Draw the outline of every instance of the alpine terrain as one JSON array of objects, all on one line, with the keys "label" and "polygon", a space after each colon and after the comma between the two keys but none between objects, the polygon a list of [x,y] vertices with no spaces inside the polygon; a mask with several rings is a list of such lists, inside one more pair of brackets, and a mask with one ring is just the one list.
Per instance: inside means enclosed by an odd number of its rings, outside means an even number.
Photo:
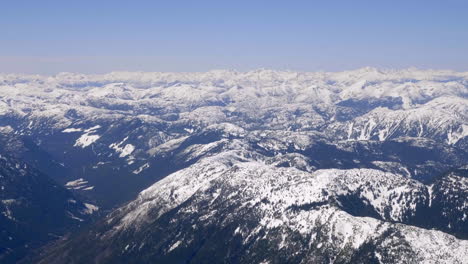
[{"label": "alpine terrain", "polygon": [[362,69],[343,72],[303,72],[260,70],[242,72],[221,70],[199,73],[116,72],[100,75],[63,73],[52,76],[11,74],[0,74],[0,263],[320,263],[468,263],[468,72],[411,69],[403,70]]}]

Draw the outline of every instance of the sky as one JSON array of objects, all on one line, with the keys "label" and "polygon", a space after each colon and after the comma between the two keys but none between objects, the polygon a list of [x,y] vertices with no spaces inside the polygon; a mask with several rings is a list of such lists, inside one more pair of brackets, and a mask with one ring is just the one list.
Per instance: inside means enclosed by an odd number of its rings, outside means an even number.
[{"label": "sky", "polygon": [[391,1],[377,0],[278,1],[274,0],[196,1],[166,0],[140,1],[98,0],[90,1],[38,0],[0,0],[0,73],[26,73],[55,74],[59,72],[102,73],[113,71],[206,71],[214,69],[230,69],[244,71],[262,68],[301,71],[337,71],[353,69],[367,66],[388,69],[415,67],[425,69],[449,69],[468,72],[468,0],[395,0]]}]

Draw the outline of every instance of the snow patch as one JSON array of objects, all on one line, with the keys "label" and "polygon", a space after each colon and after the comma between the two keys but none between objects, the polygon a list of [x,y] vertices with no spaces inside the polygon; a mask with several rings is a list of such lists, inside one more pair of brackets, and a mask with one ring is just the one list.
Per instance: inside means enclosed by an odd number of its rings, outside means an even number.
[{"label": "snow patch", "polygon": [[179,241],[176,242],[169,248],[168,253],[172,251],[178,247],[179,247],[179,245],[183,242],[179,240]]},{"label": "snow patch", "polygon": [[90,145],[99,139],[101,137],[98,135],[92,135],[84,134],[79,138],[77,139],[74,145],[76,147],[80,147],[84,148]]},{"label": "snow patch", "polygon": [[149,163],[145,163],[145,164],[141,166],[137,169],[132,172],[134,174],[138,174],[142,172],[144,170],[150,167]]},{"label": "snow patch", "polygon": [[65,185],[66,188],[72,190],[70,189],[77,190],[90,190],[94,189],[94,186],[88,186],[88,181],[84,180],[83,178],[79,178],[79,179],[67,182]]},{"label": "snow patch", "polygon": [[80,147],[84,148],[87,147],[97,141],[100,137],[99,135],[90,134],[96,132],[94,131],[100,128],[99,124],[95,126],[84,130],[85,133],[78,138],[75,143],[74,146],[76,147]]},{"label": "snow patch", "polygon": [[67,214],[69,218],[76,220],[80,222],[83,222],[84,220],[78,217],[77,217],[72,213],[68,211],[67,210]]},{"label": "snow patch", "polygon": [[114,149],[117,153],[121,153],[119,155],[119,157],[123,158],[128,156],[135,150],[135,146],[134,146],[131,144],[125,144],[123,147],[123,145],[128,138],[127,136],[125,139],[118,143],[111,143],[113,144],[109,145],[109,148]]},{"label": "snow patch", "polygon": [[62,129],[62,133],[68,133],[79,132],[84,131],[80,128],[68,128],[63,130]]},{"label": "snow patch", "polygon": [[92,214],[100,209],[99,208],[99,207],[95,205],[87,203],[84,203],[85,207],[86,207],[83,211],[84,214]]},{"label": "snow patch", "polygon": [[453,145],[455,144],[460,140],[468,136],[468,125],[463,124],[457,131],[453,131],[452,128],[448,131],[447,136],[447,140],[448,144]]}]

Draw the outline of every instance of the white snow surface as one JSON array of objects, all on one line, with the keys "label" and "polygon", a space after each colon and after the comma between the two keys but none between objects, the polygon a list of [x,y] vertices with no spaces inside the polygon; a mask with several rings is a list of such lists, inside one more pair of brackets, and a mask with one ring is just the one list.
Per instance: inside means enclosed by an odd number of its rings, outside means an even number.
[{"label": "white snow surface", "polygon": [[66,133],[80,132],[83,130],[80,128],[68,128],[66,129],[65,129],[61,132]]},{"label": "white snow surface", "polygon": [[129,138],[127,137],[120,142],[118,143],[111,143],[113,144],[109,145],[109,148],[114,149],[118,154],[119,152],[119,157],[124,158],[130,155],[135,150],[135,146],[134,146],[131,144],[125,144],[125,141]]},{"label": "white snow surface", "polygon": [[84,214],[92,214],[100,209],[99,208],[99,207],[95,205],[87,203],[84,203],[85,207],[85,209],[83,211]]},{"label": "white snow surface", "polygon": [[[260,70],[245,72],[219,70],[199,73],[120,72],[98,75],[63,73],[52,76],[9,74],[0,74],[0,115],[27,117],[33,123],[28,129],[33,129],[41,120],[45,120],[64,133],[80,132],[79,128],[73,127],[73,119],[66,115],[71,109],[86,121],[93,122],[97,117],[115,119],[131,116],[149,122],[160,122],[159,115],[148,113],[148,109],[164,109],[164,113],[177,113],[180,121],[196,127],[185,127],[184,131],[190,134],[197,130],[196,126],[201,124],[205,126],[216,125],[228,135],[243,136],[245,131],[260,125],[275,129],[301,131],[322,130],[328,134],[349,140],[386,140],[401,135],[442,139],[448,144],[455,145],[468,136],[468,73],[451,71],[410,69],[402,70],[382,70],[371,68],[343,72],[303,72]],[[387,107],[385,104],[375,107],[363,115],[353,116],[348,120],[339,120],[337,104],[347,100],[385,100],[385,98],[398,98],[402,103]],[[101,137],[94,131],[83,129],[84,134],[74,144],[78,147],[88,147]],[[131,151],[129,145],[124,153]]]},{"label": "white snow surface", "polygon": [[94,135],[84,134],[79,138],[77,139],[75,144],[74,146],[80,147],[84,148],[90,145],[99,139],[101,137],[98,135]]},{"label": "white snow surface", "polygon": [[[309,242],[314,244],[315,228],[327,224],[330,240],[320,242],[327,243],[326,247],[339,252],[348,247],[357,249],[367,241],[372,240],[386,232],[391,226],[403,234],[405,240],[416,249],[413,258],[423,263],[436,263],[438,259],[444,263],[463,263],[468,253],[468,241],[461,240],[442,232],[383,221],[368,217],[355,217],[328,203],[341,195],[358,195],[367,199],[372,207],[385,219],[393,221],[400,221],[403,214],[414,212],[416,200],[421,199],[427,202],[430,198],[426,186],[418,182],[399,175],[370,169],[353,169],[349,170],[327,169],[310,173],[292,168],[280,168],[268,165],[260,161],[246,160],[235,151],[228,151],[201,160],[188,168],[175,172],[140,193],[137,199],[120,209],[108,219],[109,224],[116,215],[123,215],[109,235],[117,234],[121,231],[130,229],[138,233],[139,227],[157,220],[162,215],[192,198],[197,201],[228,203],[235,201],[238,205],[232,215],[236,215],[236,211],[252,209],[259,218],[259,224],[253,231],[241,226],[233,232],[241,235],[245,243],[249,243],[260,230],[283,230],[283,240],[288,238],[288,230],[294,230],[304,237],[313,239]],[[200,217],[200,224],[216,221],[216,206],[213,210]],[[184,206],[182,211],[188,214],[199,211],[197,203]],[[389,236],[384,239],[389,246],[378,250],[389,250],[397,237]],[[297,210],[293,209],[316,204],[315,208],[307,210]],[[229,221],[233,216],[225,216],[223,222]],[[170,250],[178,246],[176,241]],[[280,243],[279,248],[288,245]],[[384,210],[389,210],[387,216]]]},{"label": "white snow surface", "polygon": [[68,189],[79,190],[90,190],[94,189],[94,186],[88,186],[88,181],[84,180],[83,178],[79,178],[79,179],[67,182],[64,186]]}]

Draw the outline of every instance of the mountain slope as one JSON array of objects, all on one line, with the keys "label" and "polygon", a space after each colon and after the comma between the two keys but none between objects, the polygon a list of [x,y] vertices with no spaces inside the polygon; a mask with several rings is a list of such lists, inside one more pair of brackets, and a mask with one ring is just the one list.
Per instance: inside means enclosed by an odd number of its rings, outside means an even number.
[{"label": "mountain slope", "polygon": [[[404,261],[423,263],[463,263],[468,253],[468,242],[435,230],[440,226],[430,226],[424,229],[395,222],[407,222],[425,210],[429,203],[435,203],[446,198],[429,196],[428,186],[398,175],[367,169],[345,170],[319,170],[312,174],[292,168],[279,168],[243,158],[241,154],[230,151],[203,159],[188,168],[172,174],[140,193],[137,199],[114,212],[91,230],[49,252],[40,263],[80,263],[84,262],[123,263],[130,261],[168,263],[191,262],[195,263],[222,262],[258,263],[263,262],[279,263],[287,261],[305,263],[335,262],[342,263],[381,261],[385,263]],[[354,195],[360,203],[349,203]],[[446,205],[446,210],[452,210],[451,205]]]},{"label": "mountain slope", "polygon": [[30,249],[34,249],[88,222],[90,218],[98,209],[95,205],[83,202],[78,199],[70,192],[30,166],[11,157],[1,154],[0,159],[0,224],[1,228],[0,249],[0,262],[5,263],[14,263],[26,254]]},{"label": "mountain slope", "polygon": [[[414,69],[393,71],[365,68],[352,71],[332,73],[317,73],[259,70],[247,72],[225,71],[212,71],[204,73],[144,73],[118,72],[101,75],[88,75],[65,73],[49,76],[0,74],[0,130],[12,137],[22,136],[39,151],[23,158],[29,161],[42,160],[34,165],[63,185],[82,179],[89,184],[76,192],[97,201],[102,208],[111,209],[135,197],[137,193],[170,173],[187,165],[183,163],[161,173],[155,168],[164,166],[170,158],[162,162],[152,162],[157,147],[173,140],[183,140],[215,129],[233,137],[245,137],[249,140],[261,141],[260,146],[265,148],[284,138],[289,140],[279,144],[303,147],[305,143],[321,141],[331,148],[354,142],[397,141],[406,140],[419,141],[422,145],[436,143],[444,146],[443,153],[449,155],[466,150],[468,146],[468,87],[468,74],[450,71],[425,71]],[[432,159],[424,164],[403,164],[411,177],[427,182],[442,171],[465,164],[467,159],[466,154],[456,154],[456,158],[449,162]],[[318,168],[350,168],[353,158],[338,161],[347,165],[318,163],[313,156],[310,166]],[[62,167],[50,170],[40,151]],[[128,190],[121,189],[119,195],[113,195],[113,189],[126,185]],[[397,159],[386,157],[377,161],[400,163]],[[355,150],[351,155],[359,155]]]}]

